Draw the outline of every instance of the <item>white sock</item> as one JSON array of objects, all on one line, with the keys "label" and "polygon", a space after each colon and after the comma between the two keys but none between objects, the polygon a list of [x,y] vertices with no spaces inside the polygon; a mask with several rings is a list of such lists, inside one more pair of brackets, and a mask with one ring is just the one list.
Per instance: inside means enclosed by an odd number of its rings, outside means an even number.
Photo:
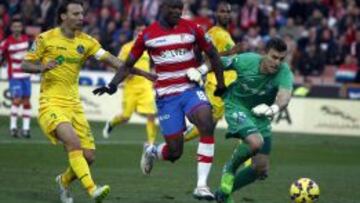
[{"label": "white sock", "polygon": [[211,136],[207,136],[205,137],[201,137],[199,143],[197,152],[198,156],[198,166],[197,170],[198,178],[197,185],[198,187],[207,186],[207,181],[211,168],[213,160],[214,152],[214,138]]},{"label": "white sock", "polygon": [[31,109],[23,109],[23,116],[22,114],[23,120],[23,130],[29,130],[30,128],[31,113]]},{"label": "white sock", "polygon": [[17,127],[17,120],[19,107],[15,105],[11,105],[10,114],[11,114],[10,117],[10,129],[16,129]]},{"label": "white sock", "polygon": [[159,144],[156,148],[157,152],[157,159],[162,160],[164,160],[163,153],[162,155],[163,151],[163,150],[166,145],[165,141],[164,143]]}]

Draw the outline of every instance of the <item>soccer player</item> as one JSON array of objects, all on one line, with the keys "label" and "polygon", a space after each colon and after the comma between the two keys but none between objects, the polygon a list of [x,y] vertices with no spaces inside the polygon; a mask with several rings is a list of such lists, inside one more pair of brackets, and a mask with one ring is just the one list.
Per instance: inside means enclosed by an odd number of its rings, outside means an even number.
[{"label": "soccer player", "polygon": [[[21,68],[21,63],[24,57],[29,46],[29,40],[28,35],[22,34],[23,30],[23,24],[21,20],[16,18],[12,19],[10,27],[11,35],[4,40],[0,45],[0,56],[3,55],[7,63],[8,76],[9,82],[9,88],[11,96],[12,103],[11,107],[10,122],[10,132],[13,137],[17,137],[20,135],[26,138],[30,138],[30,130],[31,108],[30,98],[31,96],[31,87],[30,74],[23,72]],[[22,113],[23,123],[21,133],[19,133],[17,125],[17,119],[20,114],[21,107],[23,108]]]},{"label": "soccer player", "polygon": [[[103,130],[103,137],[108,138],[111,132],[116,125],[120,125],[128,122],[135,110],[138,113],[147,117],[146,129],[147,133],[147,144],[153,145],[155,141],[157,133],[157,128],[155,124],[155,116],[156,110],[154,98],[154,93],[151,81],[139,76],[128,76],[124,82],[123,93],[123,97],[122,114],[115,116],[111,121],[107,122]],[[134,40],[123,45],[118,57],[121,61],[125,61],[129,55],[130,51],[134,44],[135,39],[138,34],[139,33],[144,30],[146,26],[144,22],[140,21],[136,23],[134,34]],[[138,68],[148,72],[150,71],[150,59],[148,54],[145,51],[135,65],[135,68]]]},{"label": "soccer player", "polygon": [[[253,182],[258,179],[264,179],[267,177],[269,168],[269,157],[271,150],[271,143],[272,139],[270,118],[287,106],[290,100],[293,84],[293,76],[288,64],[283,61],[287,53],[287,47],[284,41],[277,38],[273,38],[266,44],[264,56],[256,53],[245,53],[222,58],[223,63],[227,69],[235,70],[237,74],[237,78],[235,82],[231,84],[223,96],[225,107],[225,118],[228,124],[226,138],[239,138],[243,140],[235,149],[229,161],[225,164],[219,189],[215,194],[217,202],[232,202],[231,193]],[[243,164],[248,158],[252,158],[252,164],[243,168],[238,171],[239,166]]]},{"label": "soccer player", "polygon": [[168,0],[162,2],[160,18],[145,29],[137,38],[124,66],[120,68],[110,83],[106,86],[97,88],[93,92],[100,95],[105,93],[112,94],[116,92],[118,84],[123,81],[133,65],[140,57],[145,50],[147,50],[153,62],[157,78],[155,83],[156,101],[161,132],[164,136],[165,142],[155,147],[144,147],[144,152],[141,161],[141,167],[144,174],[150,174],[153,164],[154,159],[165,160],[174,162],[182,156],[184,140],[183,135],[185,128],[185,116],[200,130],[200,141],[197,152],[198,156],[198,177],[197,186],[193,193],[194,197],[198,199],[208,199],[212,200],[214,197],[207,185],[207,180],[212,164],[214,153],[214,128],[210,105],[206,96],[201,88],[187,76],[187,72],[193,68],[199,66],[195,57],[194,50],[195,44],[207,54],[214,69],[218,81],[216,95],[221,95],[225,90],[225,85],[223,79],[222,65],[217,52],[209,40],[205,38],[205,34],[200,27],[185,19],[181,19],[183,4],[181,0]]},{"label": "soccer player", "polygon": [[[107,185],[101,186],[96,185],[91,175],[89,166],[94,160],[95,147],[94,138],[84,114],[80,99],[78,87],[79,73],[82,66],[87,59],[92,56],[107,63],[115,68],[121,67],[122,62],[116,57],[105,51],[95,39],[86,34],[81,31],[83,25],[84,15],[84,11],[82,1],[76,0],[69,0],[63,1],[58,10],[57,15],[59,26],[40,34],[30,50],[25,57],[22,67],[26,72],[38,73],[42,73],[40,92],[38,121],[43,131],[53,144],[57,144],[59,140],[64,146],[68,156],[69,166],[63,173],[57,176],[56,180],[60,189],[60,200],[64,203],[72,203],[74,199],[70,196],[69,189],[69,185],[73,180],[78,179],[87,191],[91,198],[100,203],[108,194],[111,188]],[[135,73],[141,73],[140,69],[133,69]]]},{"label": "soccer player", "polygon": [[[228,55],[232,53],[236,53],[240,51],[241,46],[240,44],[236,45],[232,39],[230,34],[227,30],[230,22],[231,16],[231,6],[228,2],[224,1],[220,1],[217,6],[216,13],[215,12],[216,20],[216,25],[211,28],[207,33],[211,40],[214,46],[217,50],[219,52],[220,56],[224,55]],[[213,117],[215,124],[223,117],[224,113],[224,104],[221,98],[214,96],[214,92],[216,88],[216,81],[214,73],[210,71],[207,75],[205,86],[205,91],[208,98],[211,104],[212,108]],[[188,130],[184,137],[185,141],[189,141],[199,136],[199,132],[197,128],[191,126]],[[236,78],[236,74],[234,70],[224,71],[224,75],[225,85],[227,86],[233,82]],[[199,68],[198,70],[204,73],[207,71],[207,67],[201,66],[206,69]]]}]

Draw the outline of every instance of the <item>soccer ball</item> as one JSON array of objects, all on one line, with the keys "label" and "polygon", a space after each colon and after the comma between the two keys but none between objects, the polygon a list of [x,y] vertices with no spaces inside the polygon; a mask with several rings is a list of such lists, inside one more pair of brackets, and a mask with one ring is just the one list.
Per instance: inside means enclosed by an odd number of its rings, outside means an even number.
[{"label": "soccer ball", "polygon": [[296,203],[312,203],[316,202],[319,198],[320,192],[319,186],[312,180],[308,178],[300,178],[291,185],[290,190],[290,196],[293,202]]}]

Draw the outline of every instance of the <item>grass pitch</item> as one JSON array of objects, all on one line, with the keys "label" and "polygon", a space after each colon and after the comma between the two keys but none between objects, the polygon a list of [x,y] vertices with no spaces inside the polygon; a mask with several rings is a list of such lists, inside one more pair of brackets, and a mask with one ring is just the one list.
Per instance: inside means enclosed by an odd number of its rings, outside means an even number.
[{"label": "grass pitch", "polygon": [[[273,141],[270,176],[266,181],[259,181],[234,194],[236,202],[259,203],[290,203],[288,192],[291,183],[296,179],[302,177],[308,177],[316,181],[320,186],[321,193],[319,203],[360,203],[360,138],[281,134],[275,134]],[[142,144],[145,139],[145,127],[141,125],[127,125],[115,129],[109,140],[105,140],[101,137],[102,123],[90,123],[97,141],[97,156],[96,161],[92,168],[93,177],[98,184],[110,184],[111,192],[105,203],[169,203],[195,203],[199,201],[192,199],[192,191],[196,183],[196,155],[197,141],[187,143],[183,157],[174,164],[157,161],[150,177],[146,177],[140,172],[139,164],[142,148]],[[0,116],[0,203],[58,203],[57,186],[54,181],[56,175],[63,171],[67,165],[66,155],[62,147],[51,145],[42,134],[42,133],[35,119],[32,123],[32,138],[28,140],[23,138],[15,139],[9,136],[7,118]],[[229,157],[236,143],[236,140],[225,140],[223,129],[216,132],[216,149],[215,162],[209,180],[210,185],[213,190],[218,186],[222,167],[224,163]],[[83,203],[92,202],[81,187],[77,180],[71,187],[76,203]],[[159,136],[158,141],[162,140]]]}]

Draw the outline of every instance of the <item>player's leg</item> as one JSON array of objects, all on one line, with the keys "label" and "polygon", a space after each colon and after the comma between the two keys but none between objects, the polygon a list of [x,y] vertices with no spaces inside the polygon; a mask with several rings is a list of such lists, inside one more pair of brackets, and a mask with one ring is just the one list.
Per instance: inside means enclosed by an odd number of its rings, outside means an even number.
[{"label": "player's leg", "polygon": [[259,153],[253,157],[252,160],[252,165],[248,166],[245,167],[238,172],[237,173],[235,177],[234,184],[232,191],[233,192],[242,188],[245,186],[250,184],[259,179],[263,180],[263,179],[267,178],[268,174],[269,164],[269,156],[264,154]]},{"label": "player's leg", "polygon": [[22,101],[23,111],[22,117],[23,119],[23,123],[21,135],[26,138],[30,138],[31,136],[30,131],[31,113],[31,107],[30,98],[28,97],[23,97]]},{"label": "player's leg", "polygon": [[[205,86],[205,92],[212,107],[212,111],[214,123],[214,128],[216,127],[217,121],[221,119],[223,115],[224,111],[224,105],[222,100],[221,99],[221,98],[214,96],[214,92],[216,87],[215,84],[210,83],[206,83]],[[200,136],[200,133],[198,129],[194,126],[190,125],[186,131],[184,135],[185,142],[190,141]]]},{"label": "player's leg", "polygon": [[153,145],[155,142],[157,134],[157,127],[155,123],[156,114],[156,110],[154,98],[154,94],[151,85],[150,87],[141,89],[141,93],[137,95],[136,102],[137,102],[136,111],[138,113],[147,117],[146,127],[147,137],[148,144]]},{"label": "player's leg", "polygon": [[88,192],[90,194],[96,187],[96,186],[91,176],[89,166],[84,156],[83,150],[82,150],[79,137],[76,134],[71,124],[71,123],[64,122],[59,124],[56,128],[55,133],[56,137],[63,143],[66,150],[68,154],[69,163],[76,176],[81,182],[83,186]]},{"label": "player's leg", "polygon": [[22,99],[23,112],[22,116],[23,118],[22,135],[23,137],[30,138],[30,130],[31,112],[31,105],[30,101],[31,93],[31,83],[30,78],[27,78],[22,80],[22,88],[23,92]]},{"label": "player's leg", "polygon": [[22,92],[21,85],[18,79],[10,79],[9,84],[9,88],[11,96],[11,100],[12,102],[10,112],[10,134],[14,137],[18,137],[17,118],[18,118],[21,105],[21,100]]},{"label": "player's leg", "polygon": [[235,105],[228,104],[227,109],[225,115],[226,120],[228,124],[228,132],[226,135],[227,137],[240,138],[243,140],[235,149],[230,159],[226,163],[224,167],[219,190],[217,194],[217,199],[227,198],[231,193],[233,189],[235,176],[237,169],[247,160],[255,155],[262,147],[264,142],[261,134],[259,129],[256,124],[256,118],[252,114],[246,107]]},{"label": "player's leg", "polygon": [[272,137],[270,129],[270,123],[267,118],[259,118],[255,120],[255,121],[263,137],[264,143],[259,151],[252,159],[252,164],[243,168],[243,169],[237,172],[234,182],[233,192],[253,182],[258,179],[262,180],[266,179],[268,175],[269,165],[269,156],[271,152],[272,141]]},{"label": "player's leg", "polygon": [[137,103],[134,93],[133,95],[129,90],[125,90],[124,88],[122,107],[122,113],[115,116],[109,121],[107,121],[103,130],[103,137],[105,138],[109,138],[111,132],[115,126],[121,125],[127,123],[131,117],[131,116],[135,110]]},{"label": "player's leg", "polygon": [[185,115],[181,108],[181,102],[182,95],[176,95],[163,98],[159,98],[156,102],[158,111],[158,115],[161,133],[164,136],[165,142],[160,144],[156,147],[145,145],[144,150],[141,161],[141,168],[144,174],[149,175],[152,168],[153,162],[155,158],[162,160],[174,162],[181,157],[183,150],[183,133],[185,129]]},{"label": "player's leg", "polygon": [[195,198],[212,200],[214,197],[210,191],[207,185],[207,181],[211,168],[213,160],[214,152],[214,124],[210,105],[204,92],[200,89],[195,89],[190,91],[186,100],[187,101],[185,109],[188,119],[196,126],[199,131],[200,135],[199,143],[197,153],[198,166],[197,171],[198,176],[197,185],[195,189],[193,194]]},{"label": "player's leg", "polygon": [[148,114],[147,117],[146,130],[147,134],[147,138],[148,144],[153,145],[154,145],[156,139],[157,133],[157,127],[155,123],[155,114]]}]

